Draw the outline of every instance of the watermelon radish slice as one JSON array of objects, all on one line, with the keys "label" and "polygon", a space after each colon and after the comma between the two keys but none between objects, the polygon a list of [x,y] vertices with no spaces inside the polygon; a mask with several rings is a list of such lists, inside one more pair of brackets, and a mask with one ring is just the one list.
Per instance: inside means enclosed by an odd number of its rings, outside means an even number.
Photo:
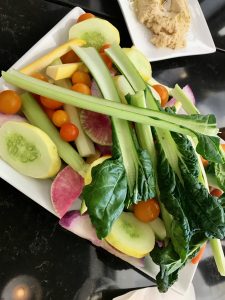
[{"label": "watermelon radish slice", "polygon": [[79,211],[74,210],[67,213],[64,216],[59,222],[59,223],[62,227],[91,242],[96,246],[100,247],[106,250],[110,253],[135,266],[140,268],[145,266],[144,265],[144,260],[142,259],[135,258],[122,253],[111,246],[104,240],[99,240],[96,234],[96,232],[92,224],[88,214],[80,215]]},{"label": "watermelon radish slice", "polygon": [[95,144],[96,149],[99,151],[102,156],[107,155],[112,155],[112,147],[110,146],[105,146],[97,144]]},{"label": "watermelon radish slice", "polygon": [[64,216],[64,214],[68,211],[71,206],[77,199],[80,195],[83,189],[84,183],[84,179],[75,171],[69,166],[67,166],[62,170],[61,170],[55,178],[51,186],[51,200],[54,208],[56,212],[60,218]]},{"label": "watermelon radish slice", "polygon": [[80,113],[80,119],[82,127],[91,140],[96,143],[102,145],[106,146],[107,145],[112,145],[112,130],[111,119],[107,116],[106,115],[86,110],[81,110]]}]

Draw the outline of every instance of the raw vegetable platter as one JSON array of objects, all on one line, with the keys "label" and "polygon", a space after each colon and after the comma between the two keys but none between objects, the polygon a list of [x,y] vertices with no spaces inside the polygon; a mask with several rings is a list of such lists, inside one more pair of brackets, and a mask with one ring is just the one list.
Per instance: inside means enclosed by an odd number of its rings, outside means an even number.
[{"label": "raw vegetable platter", "polygon": [[[2,160],[0,160],[0,176],[23,193],[55,215],[58,215],[53,208],[51,200],[51,191],[52,179],[47,179],[42,180],[38,179],[34,179],[20,174]],[[36,59],[42,56],[63,43],[67,42],[69,30],[78,16],[84,13],[79,7],[75,8],[67,15],[47,34],[22,57],[11,69],[18,70],[26,66]],[[154,279],[159,271],[159,267],[154,263],[149,255],[146,255],[144,259],[138,262],[134,259],[127,259],[127,256],[115,251],[108,247],[108,251],[128,261],[136,267]],[[179,280],[172,287],[182,294],[185,292],[192,280],[196,267],[196,265],[187,262],[184,268],[179,271]],[[1,90],[10,89],[15,89],[15,87],[7,83],[1,78]],[[80,209],[81,202],[79,200],[74,202],[73,209]],[[98,235],[102,236],[104,231],[100,226],[98,229]],[[180,93],[183,95],[178,87],[175,91],[175,96]],[[79,232],[82,237],[87,238],[83,232]],[[187,109],[194,109],[191,103]],[[158,123],[158,116],[153,120],[156,120],[156,127]],[[96,245],[96,239],[91,241]],[[181,128],[182,134],[186,129]],[[139,97],[144,96],[141,93]],[[144,122],[142,117],[140,121]],[[174,126],[177,131],[178,127]],[[82,53],[79,54],[82,58]],[[173,116],[172,111],[170,116]],[[117,111],[116,111],[114,116],[116,115]],[[102,246],[101,242],[99,245]]]}]

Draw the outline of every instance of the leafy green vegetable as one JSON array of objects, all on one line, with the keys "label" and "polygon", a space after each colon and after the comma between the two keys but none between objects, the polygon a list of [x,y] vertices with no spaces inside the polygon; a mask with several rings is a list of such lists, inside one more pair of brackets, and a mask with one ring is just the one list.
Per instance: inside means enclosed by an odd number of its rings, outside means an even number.
[{"label": "leafy green vegetable", "polygon": [[[102,164],[95,167],[94,173],[92,177],[93,179],[90,187],[85,187],[83,194],[92,221],[96,228],[97,234],[99,238],[103,238],[107,235],[111,228],[112,224],[122,211],[125,204],[136,203],[141,200],[146,200],[155,196],[155,183],[153,170],[151,161],[148,153],[140,148],[136,148],[136,144],[133,137],[129,123],[127,121],[112,117],[113,131],[113,155],[112,159],[106,161]],[[85,63],[95,79],[104,97],[110,101],[120,102],[120,99],[111,76],[105,64],[102,60],[97,51],[93,48],[75,48],[76,52]],[[94,194],[97,200],[93,201],[93,191],[97,191]],[[117,192],[119,193],[118,199],[115,199]],[[122,192],[119,191],[122,184]],[[124,186],[124,185],[127,185],[127,191]]]}]

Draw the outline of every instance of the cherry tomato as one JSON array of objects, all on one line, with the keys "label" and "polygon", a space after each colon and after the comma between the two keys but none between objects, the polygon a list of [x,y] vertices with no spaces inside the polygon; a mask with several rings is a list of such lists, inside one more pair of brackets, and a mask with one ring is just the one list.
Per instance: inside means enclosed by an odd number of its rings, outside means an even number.
[{"label": "cherry tomato", "polygon": [[62,125],[60,129],[60,135],[62,139],[68,142],[74,141],[78,136],[79,134],[79,130],[74,124],[70,123],[66,123]]},{"label": "cherry tomato", "polygon": [[71,88],[73,90],[80,93],[88,95],[91,95],[91,91],[90,89],[86,84],[82,83],[78,83],[74,84]]},{"label": "cherry tomato", "polygon": [[214,189],[209,193],[214,196],[219,197],[223,194],[223,191],[219,189],[214,188],[216,189]]},{"label": "cherry tomato", "polygon": [[156,91],[159,95],[161,99],[161,106],[164,107],[168,101],[169,97],[169,95],[167,89],[163,86],[159,84],[154,85],[152,86]]},{"label": "cherry tomato", "polygon": [[49,119],[52,119],[52,117],[55,111],[52,109],[42,106],[43,109],[46,114],[48,115]]},{"label": "cherry tomato", "polygon": [[209,163],[208,160],[204,159],[201,155],[201,160],[204,167],[206,168],[207,167]]},{"label": "cherry tomato", "polygon": [[106,65],[107,65],[108,69],[112,69],[112,65],[113,65],[111,58],[109,56],[108,57],[106,53],[102,52],[100,52],[100,54],[102,58]]},{"label": "cherry tomato", "polygon": [[52,119],[51,117],[53,123],[58,127],[60,127],[64,124],[69,122],[69,115],[63,110],[57,110],[53,112],[52,117]]},{"label": "cherry tomato", "polygon": [[204,253],[206,246],[206,242],[201,248],[195,257],[191,260],[192,264],[197,264],[201,259]]},{"label": "cherry tomato", "polygon": [[61,60],[63,64],[71,63],[80,62],[80,59],[73,50],[72,50],[68,52],[62,56],[61,55]]},{"label": "cherry tomato", "polygon": [[40,73],[34,73],[30,76],[32,77],[43,81],[48,82],[48,78],[44,75]]},{"label": "cherry tomato", "polygon": [[84,21],[91,18],[95,18],[95,15],[91,13],[85,13],[81,15],[80,15],[78,19],[77,18],[77,23]]},{"label": "cherry tomato", "polygon": [[55,109],[60,108],[63,104],[63,103],[56,100],[51,99],[43,96],[40,96],[40,99],[41,103],[43,106],[51,109]]},{"label": "cherry tomato", "polygon": [[225,152],[225,144],[221,144],[221,146],[224,152]]},{"label": "cherry tomato", "polygon": [[11,90],[5,90],[0,93],[0,112],[6,114],[15,114],[20,110],[22,102],[20,97],[15,91]]},{"label": "cherry tomato", "polygon": [[99,53],[104,53],[105,51],[105,49],[107,49],[111,47],[111,45],[109,44],[105,44],[99,49]]},{"label": "cherry tomato", "polygon": [[146,201],[141,201],[138,203],[134,205],[134,213],[135,217],[141,221],[146,223],[152,221],[158,217],[160,213],[160,207],[158,201],[155,199],[153,198]]},{"label": "cherry tomato", "polygon": [[72,82],[73,84],[80,83],[86,84],[89,87],[91,87],[91,79],[89,74],[83,71],[75,71],[72,76]]}]

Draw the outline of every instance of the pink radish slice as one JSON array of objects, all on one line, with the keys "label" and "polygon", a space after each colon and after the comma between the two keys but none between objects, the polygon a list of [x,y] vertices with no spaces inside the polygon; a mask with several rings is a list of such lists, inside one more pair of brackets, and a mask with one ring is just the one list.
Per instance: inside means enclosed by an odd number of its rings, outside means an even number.
[{"label": "pink radish slice", "polygon": [[[187,86],[184,86],[183,90],[188,97],[194,105],[196,101],[192,90],[189,85],[185,85]],[[173,98],[171,99],[167,102],[166,107],[170,107],[175,105],[176,101],[176,100],[177,99]],[[185,113],[185,111],[181,108],[179,111],[179,113]]]},{"label": "pink radish slice", "polygon": [[91,95],[97,97],[102,97],[102,94],[95,80],[92,80],[91,87]]},{"label": "pink radish slice", "polygon": [[56,212],[59,216],[60,218],[64,216],[64,214],[68,211],[71,206],[77,199],[80,195],[83,189],[84,183],[84,181],[82,177],[69,166],[67,166],[62,170],[60,171],[54,180],[51,186],[51,200],[54,208]]},{"label": "pink radish slice", "polygon": [[102,156],[107,155],[112,155],[112,147],[110,146],[104,146],[97,144],[95,146],[97,150],[101,153]]},{"label": "pink radish slice", "polygon": [[109,117],[103,114],[98,113],[89,111],[87,110],[81,110],[80,113],[80,119],[82,127],[91,140],[96,143],[102,145],[106,146],[107,145],[112,145],[112,128],[111,121]]},{"label": "pink radish slice", "polygon": [[64,228],[70,231],[83,238],[88,240],[96,246],[100,247],[108,251],[108,252],[137,267],[144,267],[144,260],[142,259],[134,258],[130,256],[124,254],[112,247],[104,240],[99,240],[96,234],[96,232],[94,228],[91,223],[91,221],[88,214],[80,215],[80,211],[71,211],[64,215],[64,216],[59,222],[60,225]]},{"label": "pink radish slice", "polygon": [[0,128],[5,122],[10,121],[27,122],[27,120],[23,117],[22,117],[19,115],[11,115],[0,113]]}]

